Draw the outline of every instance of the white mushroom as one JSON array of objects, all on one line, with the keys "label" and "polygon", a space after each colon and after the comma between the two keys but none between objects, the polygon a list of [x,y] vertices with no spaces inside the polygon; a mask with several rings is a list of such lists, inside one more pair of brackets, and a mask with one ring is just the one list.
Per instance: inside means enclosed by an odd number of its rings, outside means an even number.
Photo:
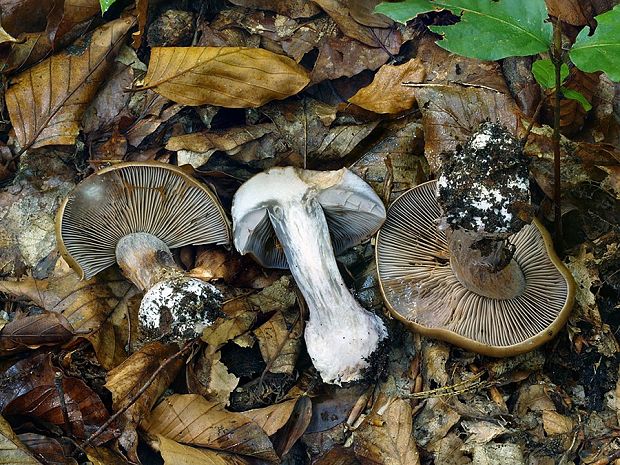
[{"label": "white mushroom", "polygon": [[305,333],[307,349],[314,365],[325,382],[337,384],[361,379],[381,341],[387,337],[387,331],[380,318],[360,306],[350,293],[340,275],[334,254],[360,242],[376,232],[385,219],[385,207],[369,185],[346,169],[324,172],[287,168],[274,168],[255,176],[242,185],[234,197],[232,211],[234,244],[241,254],[250,253],[265,267],[289,268],[308,305],[310,314]]}]

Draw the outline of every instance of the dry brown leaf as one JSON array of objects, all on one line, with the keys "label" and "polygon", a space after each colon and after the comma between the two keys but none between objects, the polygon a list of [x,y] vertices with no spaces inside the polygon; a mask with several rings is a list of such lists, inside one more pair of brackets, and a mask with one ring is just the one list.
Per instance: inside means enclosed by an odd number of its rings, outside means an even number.
[{"label": "dry brown leaf", "polygon": [[321,10],[312,2],[305,0],[230,0],[235,5],[242,6],[247,8],[273,11],[281,15],[293,18],[305,18],[317,15]]},{"label": "dry brown leaf", "polygon": [[373,14],[373,8],[377,2],[373,1],[327,0],[312,0],[316,3],[329,15],[339,27],[344,34],[369,46],[374,47],[379,47],[378,34],[370,26],[380,28],[385,28],[390,27],[393,23],[390,19],[382,15],[377,14]]},{"label": "dry brown leaf", "polygon": [[295,292],[295,285],[291,276],[285,275],[275,282],[258,293],[248,296],[246,301],[264,313],[279,311],[285,311],[294,306],[297,300],[297,296]]},{"label": "dry brown leaf", "polygon": [[78,465],[78,463],[71,455],[72,450],[67,447],[65,447],[56,439],[39,434],[31,433],[24,433],[19,435],[19,439],[26,445],[26,447],[38,457],[42,458],[47,464],[54,465]]},{"label": "dry brown leaf", "polygon": [[285,313],[280,311],[273,315],[270,319],[253,332],[258,341],[261,354],[267,365],[268,371],[272,373],[282,373],[292,375],[295,369],[295,365],[301,349],[303,332],[303,322],[298,311],[289,311]]},{"label": "dry brown leaf", "polygon": [[434,454],[435,463],[445,465],[467,465],[471,463],[471,459],[465,455],[462,449],[463,447],[463,442],[456,433],[450,432],[446,436],[429,446]]},{"label": "dry brown leaf", "polygon": [[[107,374],[105,387],[112,393],[113,409],[117,411],[124,407],[147,382],[152,375],[160,366],[163,361],[178,351],[178,347],[174,344],[166,345],[159,342],[154,342],[144,346]],[[158,375],[145,391],[123,414],[129,425],[136,426],[140,424],[141,420],[147,416],[157,400],[174,379],[183,364],[183,360],[179,359],[170,363]]]},{"label": "dry brown leaf", "polygon": [[206,155],[205,159],[199,164],[205,163],[213,152],[218,151],[223,151],[231,155],[237,153],[242,145],[262,137],[266,134],[274,132],[276,128],[273,124],[258,124],[258,125],[233,128],[222,130],[212,130],[178,136],[171,137],[166,145],[166,149],[174,151],[178,151],[182,150],[200,153]]},{"label": "dry brown leaf", "polygon": [[131,465],[128,461],[123,458],[119,453],[113,452],[110,448],[100,447],[92,447],[92,446],[85,449],[86,454],[92,465]]},{"label": "dry brown leaf", "polygon": [[250,465],[247,460],[238,456],[224,453],[202,448],[198,448],[180,444],[162,435],[157,435],[158,441],[158,448],[164,460],[164,465]]},{"label": "dry brown leaf", "polygon": [[317,460],[312,462],[312,465],[359,465],[360,463],[357,459],[352,449],[336,445],[327,452],[319,457]]},{"label": "dry brown leaf", "polygon": [[612,0],[600,0],[596,1],[590,0],[545,0],[546,5],[550,16],[559,17],[561,20],[574,26],[593,25],[593,17],[611,9],[617,3]]},{"label": "dry brown leaf", "polygon": [[282,457],[286,456],[291,449],[307,430],[312,419],[313,413],[312,402],[309,396],[303,394],[297,400],[290,418],[287,422],[273,437],[273,441],[274,447],[278,456]]},{"label": "dry brown leaf", "polygon": [[28,449],[19,439],[15,434],[6,420],[0,415],[0,465],[43,465],[37,460],[36,460]]},{"label": "dry brown leaf", "polygon": [[173,395],[164,399],[153,411],[147,422],[142,425],[148,433],[154,435],[159,434],[175,441],[187,444],[210,448],[228,452],[251,456],[270,461],[276,461],[278,458],[269,439],[260,426],[242,414],[224,410],[221,404],[209,401],[198,395],[190,394],[186,395]]},{"label": "dry brown leaf", "polygon": [[152,49],[147,75],[143,84],[144,88],[151,88],[173,101],[187,105],[198,105],[209,104],[231,108],[247,108],[258,107],[274,99],[282,99],[298,93],[308,84],[309,79],[305,70],[291,59],[265,50],[237,47],[156,47]]},{"label": "dry brown leaf", "polygon": [[354,432],[354,448],[356,455],[364,465],[368,464],[395,465],[419,465],[420,461],[415,441],[412,434],[412,410],[407,400],[395,399],[372,415]]},{"label": "dry brown leaf", "polygon": [[524,386],[520,389],[519,396],[515,405],[514,410],[515,414],[521,419],[528,411],[536,411],[555,410],[555,406],[546,391],[544,385],[537,384]]},{"label": "dry brown leaf", "polygon": [[241,412],[245,415],[259,425],[269,437],[274,434],[287,423],[297,403],[298,399],[293,399],[281,403],[275,404],[265,407]]},{"label": "dry brown leaf", "polygon": [[136,0],[136,8],[135,12],[137,19],[138,26],[138,30],[132,34],[133,39],[132,43],[132,47],[136,50],[138,50],[141,44],[143,39],[147,21],[148,15],[149,0]]},{"label": "dry brown leaf", "polygon": [[7,43],[14,43],[18,41],[19,40],[15,38],[5,31],[3,27],[0,24],[0,45],[3,45]]},{"label": "dry brown leaf", "polygon": [[127,32],[134,22],[131,17],[110,22],[83,38],[72,46],[14,77],[12,86],[6,92],[7,109],[21,148],[38,147],[49,145],[72,145],[79,131],[79,122],[88,104],[94,96],[100,84],[106,77],[106,72],[112,56],[117,52]]},{"label": "dry brown leaf", "polygon": [[48,18],[48,23],[46,31],[56,46],[58,40],[70,32],[77,26],[83,25],[87,26],[89,21],[101,13],[101,8],[99,0],[64,0],[61,7],[57,4]]},{"label": "dry brown leaf", "polygon": [[[74,437],[85,439],[92,434],[108,420],[109,415],[103,403],[97,394],[80,379],[66,376],[52,365],[51,353],[43,353],[17,362],[6,371],[1,381],[0,398],[0,408],[3,414],[29,417],[61,427],[66,433]],[[114,423],[94,440],[96,445],[105,442],[118,435]],[[64,400],[63,405],[66,411],[62,410],[60,398],[62,392]],[[65,421],[65,412],[69,420]]]},{"label": "dry brown leaf", "polygon": [[203,396],[209,400],[220,403],[226,406],[229,404],[231,392],[237,387],[239,380],[235,375],[229,372],[227,367],[220,361],[221,355],[221,351],[214,352],[206,350],[187,367],[186,376],[189,392],[193,394],[198,394]]},{"label": "dry brown leaf", "polygon": [[74,331],[70,324],[62,314],[52,312],[48,312],[37,315],[33,315],[17,318],[5,325],[0,331],[0,353],[3,351],[9,351],[22,350],[28,348],[34,349],[46,345],[55,345],[67,342],[73,337]]},{"label": "dry brown leaf", "polygon": [[257,313],[245,299],[241,298],[225,303],[221,309],[228,316],[218,318],[212,325],[204,329],[201,339],[209,345],[207,351],[213,353],[223,346],[227,342],[248,331],[254,323],[257,317]]},{"label": "dry brown leaf", "polygon": [[518,444],[506,443],[489,443],[487,444],[479,445],[474,448],[472,461],[473,465],[495,465],[499,464],[506,465],[523,465],[526,463],[520,446]]},{"label": "dry brown leaf", "polygon": [[177,103],[173,103],[168,99],[150,90],[141,93],[140,99],[142,106],[137,110],[140,115],[137,121],[134,122],[125,133],[128,143],[137,148],[143,140],[148,136],[154,133],[160,126],[178,113],[184,106]]},{"label": "dry brown leaf", "polygon": [[555,435],[566,434],[572,432],[574,425],[572,419],[555,411],[545,410],[542,416],[543,422],[543,426],[546,434],[551,436]]},{"label": "dry brown leaf", "polygon": [[402,85],[403,82],[423,82],[426,74],[425,68],[419,59],[413,59],[401,65],[383,65],[377,72],[371,84],[359,90],[354,96],[349,99],[350,102],[370,111],[377,113],[399,113],[412,108],[415,102],[415,98],[414,91],[410,88]]},{"label": "dry brown leaf", "polygon": [[59,259],[53,273],[48,280],[36,280],[30,277],[17,281],[0,281],[0,291],[19,297],[25,297],[51,312],[61,313],[75,330],[85,334],[92,343],[99,361],[105,369],[110,369],[119,364],[126,356],[123,348],[124,342],[118,339],[108,341],[102,337],[101,331],[103,327],[106,335],[111,335],[109,327],[103,326],[105,321],[115,316],[119,319],[128,314],[130,301],[133,305],[140,303],[129,300],[138,291],[113,268],[90,280],[81,281],[64,260]]},{"label": "dry brown leaf", "polygon": [[414,422],[415,435],[417,443],[422,447],[426,447],[427,445],[431,445],[445,436],[455,424],[457,424],[461,418],[460,414],[441,398],[430,398],[426,403],[422,411],[416,415]]},{"label": "dry brown leaf", "polygon": [[2,21],[2,25],[9,33],[15,37],[24,32],[36,32],[44,30],[47,22],[47,17],[54,6],[55,2],[52,0],[20,0],[18,3],[14,0],[0,0],[0,8]]}]

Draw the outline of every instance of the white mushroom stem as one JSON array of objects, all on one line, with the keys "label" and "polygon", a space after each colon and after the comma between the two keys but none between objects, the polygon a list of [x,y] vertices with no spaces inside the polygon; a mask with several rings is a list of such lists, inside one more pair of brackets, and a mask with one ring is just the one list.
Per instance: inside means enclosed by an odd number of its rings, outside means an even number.
[{"label": "white mushroom stem", "polygon": [[319,202],[307,194],[305,199],[281,200],[279,204],[267,209],[277,236],[282,246],[292,274],[307,303],[310,315],[305,331],[305,338],[308,352],[316,368],[325,382],[338,384],[361,379],[373,353],[378,348],[379,342],[387,336],[386,328],[380,318],[360,306],[348,290],[341,277],[334,256],[325,215]]},{"label": "white mushroom stem", "polygon": [[169,247],[162,241],[153,235],[141,232],[127,235],[121,238],[116,247],[116,256],[117,262],[123,274],[137,286],[141,291],[145,292],[162,281],[180,277],[185,275],[175,262]]}]

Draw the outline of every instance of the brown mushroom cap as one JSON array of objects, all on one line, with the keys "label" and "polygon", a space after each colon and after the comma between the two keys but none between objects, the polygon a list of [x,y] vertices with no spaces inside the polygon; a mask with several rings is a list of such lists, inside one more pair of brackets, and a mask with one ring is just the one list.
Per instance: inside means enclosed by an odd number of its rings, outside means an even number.
[{"label": "brown mushroom cap", "polygon": [[88,279],[116,262],[116,246],[121,238],[131,233],[144,232],[157,237],[171,249],[192,244],[228,244],[230,240],[230,228],[225,213],[215,195],[205,186],[177,166],[156,162],[127,162],[105,168],[85,179],[67,196],[61,205],[56,218],[56,235],[59,249],[66,260],[82,279]]},{"label": "brown mushroom cap", "polygon": [[512,299],[497,299],[481,296],[465,288],[452,271],[445,232],[437,228],[441,212],[437,199],[437,181],[428,181],[406,192],[398,198],[388,210],[387,219],[377,236],[376,259],[381,290],[388,307],[394,316],[423,334],[439,338],[472,351],[491,356],[510,356],[529,351],[554,337],[568,317],[574,299],[574,280],[553,250],[550,235],[536,219],[510,238],[516,249],[513,258],[520,267],[526,281],[524,293]]}]

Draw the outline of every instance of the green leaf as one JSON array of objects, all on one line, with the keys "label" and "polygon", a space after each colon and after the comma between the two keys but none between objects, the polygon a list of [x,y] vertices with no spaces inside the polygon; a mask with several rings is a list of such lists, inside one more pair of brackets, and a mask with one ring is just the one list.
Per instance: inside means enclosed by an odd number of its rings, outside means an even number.
[{"label": "green leaf", "polygon": [[102,12],[103,15],[108,9],[109,9],[111,5],[115,3],[116,0],[99,0]]},{"label": "green leaf", "polygon": [[[532,66],[532,72],[539,85],[546,89],[551,89],[555,88],[555,69],[554,65],[550,59],[536,60]],[[562,64],[560,72],[561,82],[565,81],[569,74],[569,69],[566,64]]]},{"label": "green leaf", "polygon": [[405,22],[423,12],[446,9],[461,18],[458,23],[448,26],[430,26],[431,30],[443,35],[444,39],[437,42],[439,46],[451,52],[464,56],[486,60],[495,60],[511,56],[521,56],[532,55],[549,49],[552,38],[552,26],[545,22],[548,16],[544,0],[503,0],[499,1],[487,0],[405,0],[404,2],[394,3],[383,2],[376,7],[376,11],[400,22]]},{"label": "green leaf", "polygon": [[612,10],[595,17],[598,24],[594,34],[588,37],[588,30],[585,28],[580,32],[570,52],[570,58],[577,67],[584,71],[589,72],[602,71],[606,73],[610,79],[617,82],[620,81],[620,5],[616,5]]},{"label": "green leaf", "polygon": [[592,107],[592,106],[589,102],[585,97],[585,96],[578,91],[569,88],[561,87],[562,94],[565,98],[578,101],[581,104],[585,111],[589,111]]}]

